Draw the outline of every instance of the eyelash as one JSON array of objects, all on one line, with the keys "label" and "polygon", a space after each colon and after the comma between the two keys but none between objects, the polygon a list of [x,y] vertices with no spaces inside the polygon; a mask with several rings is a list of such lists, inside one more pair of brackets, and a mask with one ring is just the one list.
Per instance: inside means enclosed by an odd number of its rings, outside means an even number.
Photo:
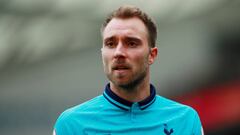
[{"label": "eyelash", "polygon": [[104,44],[109,47],[113,47],[114,46],[114,42],[113,41],[109,41]]},{"label": "eyelash", "polygon": [[126,44],[128,44],[128,46],[132,47],[136,47],[138,44],[137,43],[133,41],[130,41]]},{"label": "eyelash", "polygon": [[[138,46],[138,43],[134,41],[126,41],[126,45],[133,48]],[[118,44],[113,41],[107,41],[106,43],[105,41],[105,46],[110,47],[108,48],[113,48],[115,46],[117,45],[115,44]]]}]

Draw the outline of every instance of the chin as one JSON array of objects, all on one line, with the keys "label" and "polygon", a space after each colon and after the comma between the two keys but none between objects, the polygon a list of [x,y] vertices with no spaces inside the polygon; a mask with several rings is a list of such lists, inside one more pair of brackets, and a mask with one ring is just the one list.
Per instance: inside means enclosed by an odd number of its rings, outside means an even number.
[{"label": "chin", "polygon": [[114,81],[114,84],[118,86],[122,86],[127,85],[130,83],[127,81]]},{"label": "chin", "polygon": [[136,84],[137,83],[132,82],[128,80],[129,81],[112,81],[114,85],[115,85],[120,88],[127,90],[130,90],[135,88]]}]

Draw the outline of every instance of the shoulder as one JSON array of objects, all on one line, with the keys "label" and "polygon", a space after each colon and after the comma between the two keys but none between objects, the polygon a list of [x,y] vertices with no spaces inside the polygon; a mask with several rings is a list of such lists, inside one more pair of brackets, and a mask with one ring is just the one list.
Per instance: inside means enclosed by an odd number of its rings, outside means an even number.
[{"label": "shoulder", "polygon": [[190,127],[186,128],[191,132],[196,135],[201,135],[202,132],[203,134],[201,122],[198,114],[196,110],[189,106],[175,101],[170,99],[165,98],[158,95],[156,97],[156,108],[160,108],[157,110],[161,110],[161,112],[165,112],[161,115],[164,116],[168,119],[166,120],[173,120],[175,121],[176,126],[180,124],[176,124],[180,122],[183,125],[187,125]]},{"label": "shoulder", "polygon": [[185,121],[194,125],[197,123],[199,124],[197,125],[201,125],[199,116],[196,110],[189,106],[175,101],[170,99],[165,98],[158,95],[157,95],[156,99],[157,103],[156,103],[159,109],[160,108],[163,112],[163,109],[165,113],[167,117],[168,116],[172,118],[179,118],[177,119],[182,120],[183,117]]},{"label": "shoulder", "polygon": [[104,101],[103,96],[101,95],[99,96],[98,96],[94,98],[80,104],[72,107],[64,111],[60,116],[61,117],[69,117],[73,115],[74,116],[75,114],[79,114],[88,112],[97,111],[100,107],[100,106]]},{"label": "shoulder", "polygon": [[105,102],[104,97],[101,95],[94,98],[76,106],[70,108],[61,113],[56,122],[54,128],[55,129],[57,134],[60,135],[68,134],[74,131],[81,131],[84,127],[84,125],[92,119],[94,119],[95,115],[93,114],[97,114],[100,110],[101,112],[101,104]]},{"label": "shoulder", "polygon": [[178,102],[164,97],[157,95],[156,98],[156,102],[158,106],[161,106],[161,108],[167,110],[172,111],[179,112],[179,114],[192,114],[192,116],[198,115],[197,114],[197,113],[193,108],[189,106]]},{"label": "shoulder", "polygon": [[[105,101],[103,96],[101,95],[99,96],[98,96],[81,104],[77,105],[65,110],[65,111],[61,113],[61,114],[58,118],[56,124],[61,123],[68,123],[72,122],[77,119],[85,121],[84,120],[84,119],[89,118],[88,114],[92,114],[99,112],[101,109],[101,107]],[[94,115],[90,115],[92,116]]]}]

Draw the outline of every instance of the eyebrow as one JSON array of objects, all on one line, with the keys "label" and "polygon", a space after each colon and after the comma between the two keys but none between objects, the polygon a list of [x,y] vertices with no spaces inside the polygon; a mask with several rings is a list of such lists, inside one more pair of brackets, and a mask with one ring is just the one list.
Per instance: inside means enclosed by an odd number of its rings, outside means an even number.
[{"label": "eyebrow", "polygon": [[136,42],[142,42],[142,40],[136,37],[126,37],[126,40],[132,40]]},{"label": "eyebrow", "polygon": [[[124,38],[127,40],[132,40],[137,42],[141,42],[141,39],[140,39],[136,37],[132,37],[128,36]],[[108,37],[104,39],[104,41],[113,40],[117,39],[116,38],[115,36],[110,36],[112,37]]]},{"label": "eyebrow", "polygon": [[105,41],[117,39],[113,36],[109,37],[108,37],[103,40]]}]

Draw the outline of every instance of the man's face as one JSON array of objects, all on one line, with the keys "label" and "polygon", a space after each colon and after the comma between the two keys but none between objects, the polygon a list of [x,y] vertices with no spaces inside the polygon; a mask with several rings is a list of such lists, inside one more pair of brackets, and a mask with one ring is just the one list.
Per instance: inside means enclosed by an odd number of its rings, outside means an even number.
[{"label": "man's face", "polygon": [[123,86],[134,85],[133,83],[138,83],[142,81],[149,73],[149,65],[153,63],[153,58],[151,54],[151,50],[148,44],[148,35],[147,30],[145,26],[141,20],[137,18],[123,19],[113,18],[106,27],[103,32],[103,38],[102,57],[103,61],[104,71],[110,81],[115,85],[119,86]]}]

